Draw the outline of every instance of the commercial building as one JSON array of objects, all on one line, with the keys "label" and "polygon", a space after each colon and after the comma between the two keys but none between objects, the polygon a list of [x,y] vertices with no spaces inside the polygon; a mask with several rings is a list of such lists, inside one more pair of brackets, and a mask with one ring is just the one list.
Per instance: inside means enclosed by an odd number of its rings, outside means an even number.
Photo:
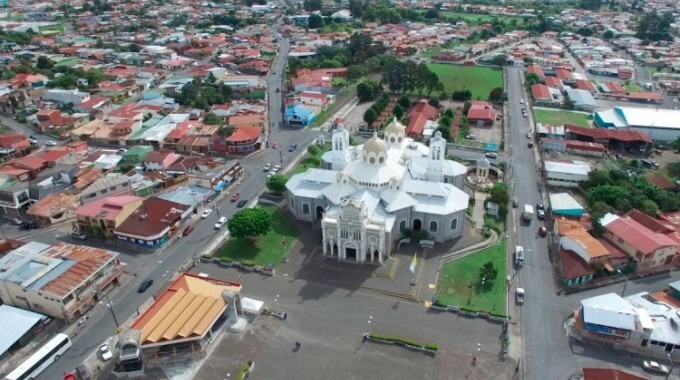
[{"label": "commercial building", "polygon": [[673,141],[680,136],[680,110],[671,110],[659,108],[613,107],[612,109],[600,111],[595,113],[594,120],[595,125],[599,128],[606,128],[610,129],[623,130],[627,129],[644,132],[648,135],[651,140],[658,141]]},{"label": "commercial building", "polygon": [[113,283],[117,283],[125,270],[125,266],[119,262],[117,252],[92,247],[61,243],[50,245],[34,242],[30,242],[0,257],[0,297],[3,303],[65,320],[72,321],[83,315],[98,302],[100,293]]},{"label": "commercial building", "polygon": [[468,205],[469,197],[463,190],[466,168],[461,164],[445,159],[446,142],[438,131],[430,141],[429,147],[406,138],[405,127],[400,123],[395,121],[386,128],[384,141],[375,135],[362,146],[350,147],[347,131],[340,125],[332,134],[332,150],[322,155],[322,164],[325,169],[313,169],[293,176],[286,184],[288,191],[288,209],[297,219],[310,222],[320,220],[322,229],[323,255],[360,263],[382,263],[389,258],[398,240],[407,230],[424,231],[434,242],[444,242],[463,236],[465,225],[465,211]]},{"label": "commercial building", "polygon": [[575,111],[576,110],[588,112],[592,112],[598,109],[599,107],[597,102],[593,96],[590,91],[581,89],[573,89],[568,87],[564,90],[569,99],[573,103]]},{"label": "commercial building", "polygon": [[577,187],[579,183],[588,179],[588,175],[592,169],[588,163],[580,161],[566,161],[544,160],[545,175],[549,186],[570,188]]},{"label": "commercial building", "polygon": [[165,244],[170,237],[179,231],[181,221],[187,217],[193,208],[187,205],[169,201],[156,197],[147,199],[112,232],[119,240],[140,245],[147,248],[157,248]]},{"label": "commercial building", "polygon": [[117,228],[120,224],[142,204],[144,198],[130,195],[116,196],[106,197],[86,204],[77,208],[75,212],[78,226],[88,232],[97,235],[111,236],[113,230]]}]

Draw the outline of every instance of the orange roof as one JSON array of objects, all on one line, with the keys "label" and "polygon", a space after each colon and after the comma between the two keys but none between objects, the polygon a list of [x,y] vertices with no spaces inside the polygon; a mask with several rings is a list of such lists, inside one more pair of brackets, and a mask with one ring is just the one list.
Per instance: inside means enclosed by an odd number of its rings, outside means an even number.
[{"label": "orange roof", "polygon": [[[647,380],[648,378],[636,375],[620,370],[616,369],[604,368],[583,368],[583,380]],[[578,320],[579,318],[575,318]]]},{"label": "orange roof", "polygon": [[[579,222],[565,219],[557,219],[558,230],[560,235],[568,237],[575,243],[579,245],[584,252],[588,254],[591,258],[595,258],[609,255],[609,251],[595,238],[591,235],[588,232]],[[571,249],[568,247],[562,247],[566,249]]]},{"label": "orange roof", "polygon": [[204,336],[227,307],[227,302],[222,296],[223,291],[228,290],[240,292],[241,284],[201,277],[185,273],[176,280],[157,298],[153,305],[132,324],[131,328],[140,330],[141,334],[140,341],[142,345],[159,344],[179,339],[193,338],[198,339]]},{"label": "orange roof", "polygon": [[76,208],[79,202],[79,196],[67,193],[68,192],[62,192],[60,193],[53,193],[40,200],[29,208],[27,212],[30,215],[44,217],[50,217]]},{"label": "orange roof", "polygon": [[258,127],[251,127],[243,126],[237,128],[233,134],[227,138],[227,141],[232,142],[251,141],[256,139],[260,136],[262,132],[262,128]]},{"label": "orange roof", "polygon": [[44,256],[55,257],[60,257],[64,259],[77,261],[77,263],[51,281],[44,285],[40,290],[59,296],[65,296],[73,291],[85,281],[116,256],[113,252],[107,250],[81,245],[77,245],[58,242],[44,252]]}]

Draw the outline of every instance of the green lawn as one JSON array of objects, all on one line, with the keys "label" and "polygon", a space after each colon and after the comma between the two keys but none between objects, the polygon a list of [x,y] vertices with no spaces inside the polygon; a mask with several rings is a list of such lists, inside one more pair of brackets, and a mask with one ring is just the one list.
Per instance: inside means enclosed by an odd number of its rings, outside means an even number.
[{"label": "green lawn", "polygon": [[267,266],[271,264],[275,266],[279,264],[284,256],[284,248],[282,243],[284,236],[286,241],[285,252],[287,254],[294,244],[299,234],[296,228],[283,214],[279,209],[273,206],[260,206],[268,212],[272,217],[272,229],[265,235],[261,236],[253,241],[246,239],[230,239],[218,250],[218,257],[230,258],[235,261],[239,261],[250,260],[259,265]]},{"label": "green lawn", "polygon": [[322,148],[317,155],[313,155],[307,152],[305,156],[293,169],[286,173],[286,177],[289,178],[296,174],[302,173],[306,171],[310,168],[321,168],[321,157],[324,152],[330,151],[332,147],[329,141]]},{"label": "green lawn", "polygon": [[542,108],[534,108],[533,111],[536,124],[537,123],[552,125],[559,125],[570,124],[587,128],[591,128],[592,126],[589,114],[581,112],[548,109]]},{"label": "green lawn", "polygon": [[491,90],[494,88],[503,86],[502,73],[500,69],[484,67],[455,65],[447,64],[437,64],[433,63],[427,65],[430,70],[437,74],[442,83],[444,84],[446,93],[449,95],[455,90],[460,90],[469,89],[472,93],[472,99],[487,99]]},{"label": "green lawn", "polygon": [[475,24],[489,23],[496,19],[502,22],[509,22],[513,19],[517,20],[517,22],[521,22],[524,18],[517,16],[494,15],[486,14],[482,14],[464,13],[448,11],[442,11],[442,15],[446,17],[454,17],[459,18],[463,20],[468,23]]},{"label": "green lawn", "polygon": [[[436,300],[440,303],[448,305],[454,305],[465,309],[486,312],[504,316],[506,312],[506,278],[507,274],[506,265],[506,241],[502,240],[491,247],[466,257],[444,265],[439,275],[437,286]],[[479,286],[479,269],[490,260],[499,272],[492,285],[484,289]]]},{"label": "green lawn", "polygon": [[637,84],[630,82],[623,84],[624,89],[628,92],[641,92],[643,91]]}]

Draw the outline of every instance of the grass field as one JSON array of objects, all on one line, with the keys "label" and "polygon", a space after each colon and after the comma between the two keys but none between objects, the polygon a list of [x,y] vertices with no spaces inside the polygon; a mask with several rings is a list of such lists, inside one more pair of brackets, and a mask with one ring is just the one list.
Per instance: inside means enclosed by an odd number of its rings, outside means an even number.
[{"label": "grass field", "polygon": [[588,113],[570,111],[539,108],[534,108],[533,111],[536,124],[537,123],[552,125],[559,125],[570,124],[587,128],[592,128],[591,121]]},{"label": "grass field", "polygon": [[266,234],[254,240],[246,239],[230,239],[221,247],[218,253],[219,257],[228,257],[235,261],[252,260],[255,264],[266,266],[271,265],[275,266],[279,264],[284,256],[284,249],[282,241],[285,236],[286,244],[285,248],[286,254],[292,248],[299,234],[296,228],[283,214],[277,207],[265,205],[261,207],[267,211],[272,217],[272,229]]},{"label": "grass field", "polygon": [[[438,278],[436,298],[439,303],[456,306],[467,309],[491,313],[498,315],[505,315],[506,283],[507,272],[506,267],[506,243],[504,239],[500,242],[482,251],[444,265]],[[479,286],[479,269],[490,260],[498,271],[498,273],[492,285],[482,291]]]},{"label": "grass field", "polygon": [[494,15],[484,14],[460,13],[459,12],[443,11],[441,15],[448,17],[454,17],[459,18],[463,20],[468,23],[475,24],[479,24],[492,22],[495,18],[502,22],[508,22],[513,19],[517,20],[517,22],[521,22],[524,18],[517,16]]},{"label": "grass field", "polygon": [[430,70],[437,74],[442,83],[444,84],[446,93],[450,96],[454,90],[460,90],[469,89],[472,93],[472,99],[487,99],[491,90],[496,87],[502,87],[502,72],[500,69],[484,67],[455,65],[447,64],[433,64],[427,65]]}]

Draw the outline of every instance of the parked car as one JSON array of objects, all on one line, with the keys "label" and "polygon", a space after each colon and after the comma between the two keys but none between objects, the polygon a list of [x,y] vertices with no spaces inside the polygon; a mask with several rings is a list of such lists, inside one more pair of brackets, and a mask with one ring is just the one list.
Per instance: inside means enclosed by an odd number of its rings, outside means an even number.
[{"label": "parked car", "polygon": [[188,225],[184,230],[182,234],[182,236],[186,236],[188,235],[194,230],[195,226],[193,225]]},{"label": "parked car", "polygon": [[497,158],[497,153],[493,152],[488,152],[484,155],[488,158],[495,159]]},{"label": "parked car", "polygon": [[277,88],[276,91],[278,94],[280,92],[280,88]]},{"label": "parked car", "polygon": [[153,283],[153,280],[151,279],[147,279],[141,283],[138,289],[138,293],[142,293],[146,291]]},{"label": "parked car", "polygon": [[530,132],[527,132],[526,137],[527,139],[531,139],[532,137]]},{"label": "parked car", "polygon": [[520,100],[520,104],[525,104],[525,100],[523,98]]},{"label": "parked car", "polygon": [[20,229],[25,230],[31,230],[39,228],[36,222],[22,222],[21,226],[20,224]]},{"label": "parked car", "polygon": [[114,357],[109,349],[107,344],[106,344],[99,346],[99,353],[102,361],[108,361],[110,360]]},{"label": "parked car", "polygon": [[277,164],[278,165],[275,165],[272,169],[273,172],[276,173],[279,171],[280,171],[281,167],[281,166]]},{"label": "parked car", "polygon": [[471,134],[469,134],[464,137],[468,140],[475,140],[476,138],[477,137]]},{"label": "parked car", "polygon": [[539,210],[545,210],[545,207],[543,203],[537,203],[536,205],[536,209]]},{"label": "parked car", "polygon": [[518,206],[518,200],[517,198],[513,198],[512,200],[512,204],[513,208],[517,208]]},{"label": "parked car", "polygon": [[212,208],[206,208],[201,215],[201,218],[204,219],[205,219],[212,214],[213,211]]},{"label": "parked car", "polygon": [[291,152],[295,151],[297,148],[297,144],[294,144],[290,145],[290,146],[288,151]]},{"label": "parked car", "polygon": [[542,226],[540,228],[539,226],[538,234],[540,237],[544,237],[547,236],[547,231],[546,227]]},{"label": "parked car", "polygon": [[263,168],[263,171],[266,172],[270,171],[270,170],[272,166],[272,164],[271,163],[267,163]]},{"label": "parked car", "polygon": [[529,141],[527,145],[529,149],[530,148],[533,148],[533,142]]},{"label": "parked car", "polygon": [[222,217],[215,223],[214,228],[217,229],[221,229],[227,221],[227,217]]},{"label": "parked car", "polygon": [[517,304],[523,304],[525,300],[525,290],[522,288],[517,288],[516,291],[516,300]]},{"label": "parked car", "polygon": [[28,139],[29,143],[34,145],[38,144],[38,140],[31,138]]},{"label": "parked car", "polygon": [[235,202],[239,200],[240,198],[240,194],[238,193],[234,193],[231,198],[231,202]]},{"label": "parked car", "polygon": [[87,236],[84,233],[80,232],[75,232],[71,234],[71,236],[73,239],[82,240],[86,240]]},{"label": "parked car", "polygon": [[276,142],[273,142],[272,147],[273,149],[277,149],[278,147],[278,142],[274,141]]},{"label": "parked car", "polygon": [[46,145],[49,146],[57,146],[57,143],[54,141],[50,140],[46,142]]},{"label": "parked car", "polygon": [[540,210],[537,210],[537,218],[540,220],[545,220],[545,212],[546,211],[538,209]]},{"label": "parked car", "polygon": [[644,360],[642,366],[644,370],[657,373],[664,374],[668,374],[670,371],[668,367],[655,361],[650,361],[646,360],[645,362]]},{"label": "parked car", "polygon": [[248,202],[248,200],[247,199],[243,199],[241,200],[237,203],[237,207],[240,208],[244,207]]}]

